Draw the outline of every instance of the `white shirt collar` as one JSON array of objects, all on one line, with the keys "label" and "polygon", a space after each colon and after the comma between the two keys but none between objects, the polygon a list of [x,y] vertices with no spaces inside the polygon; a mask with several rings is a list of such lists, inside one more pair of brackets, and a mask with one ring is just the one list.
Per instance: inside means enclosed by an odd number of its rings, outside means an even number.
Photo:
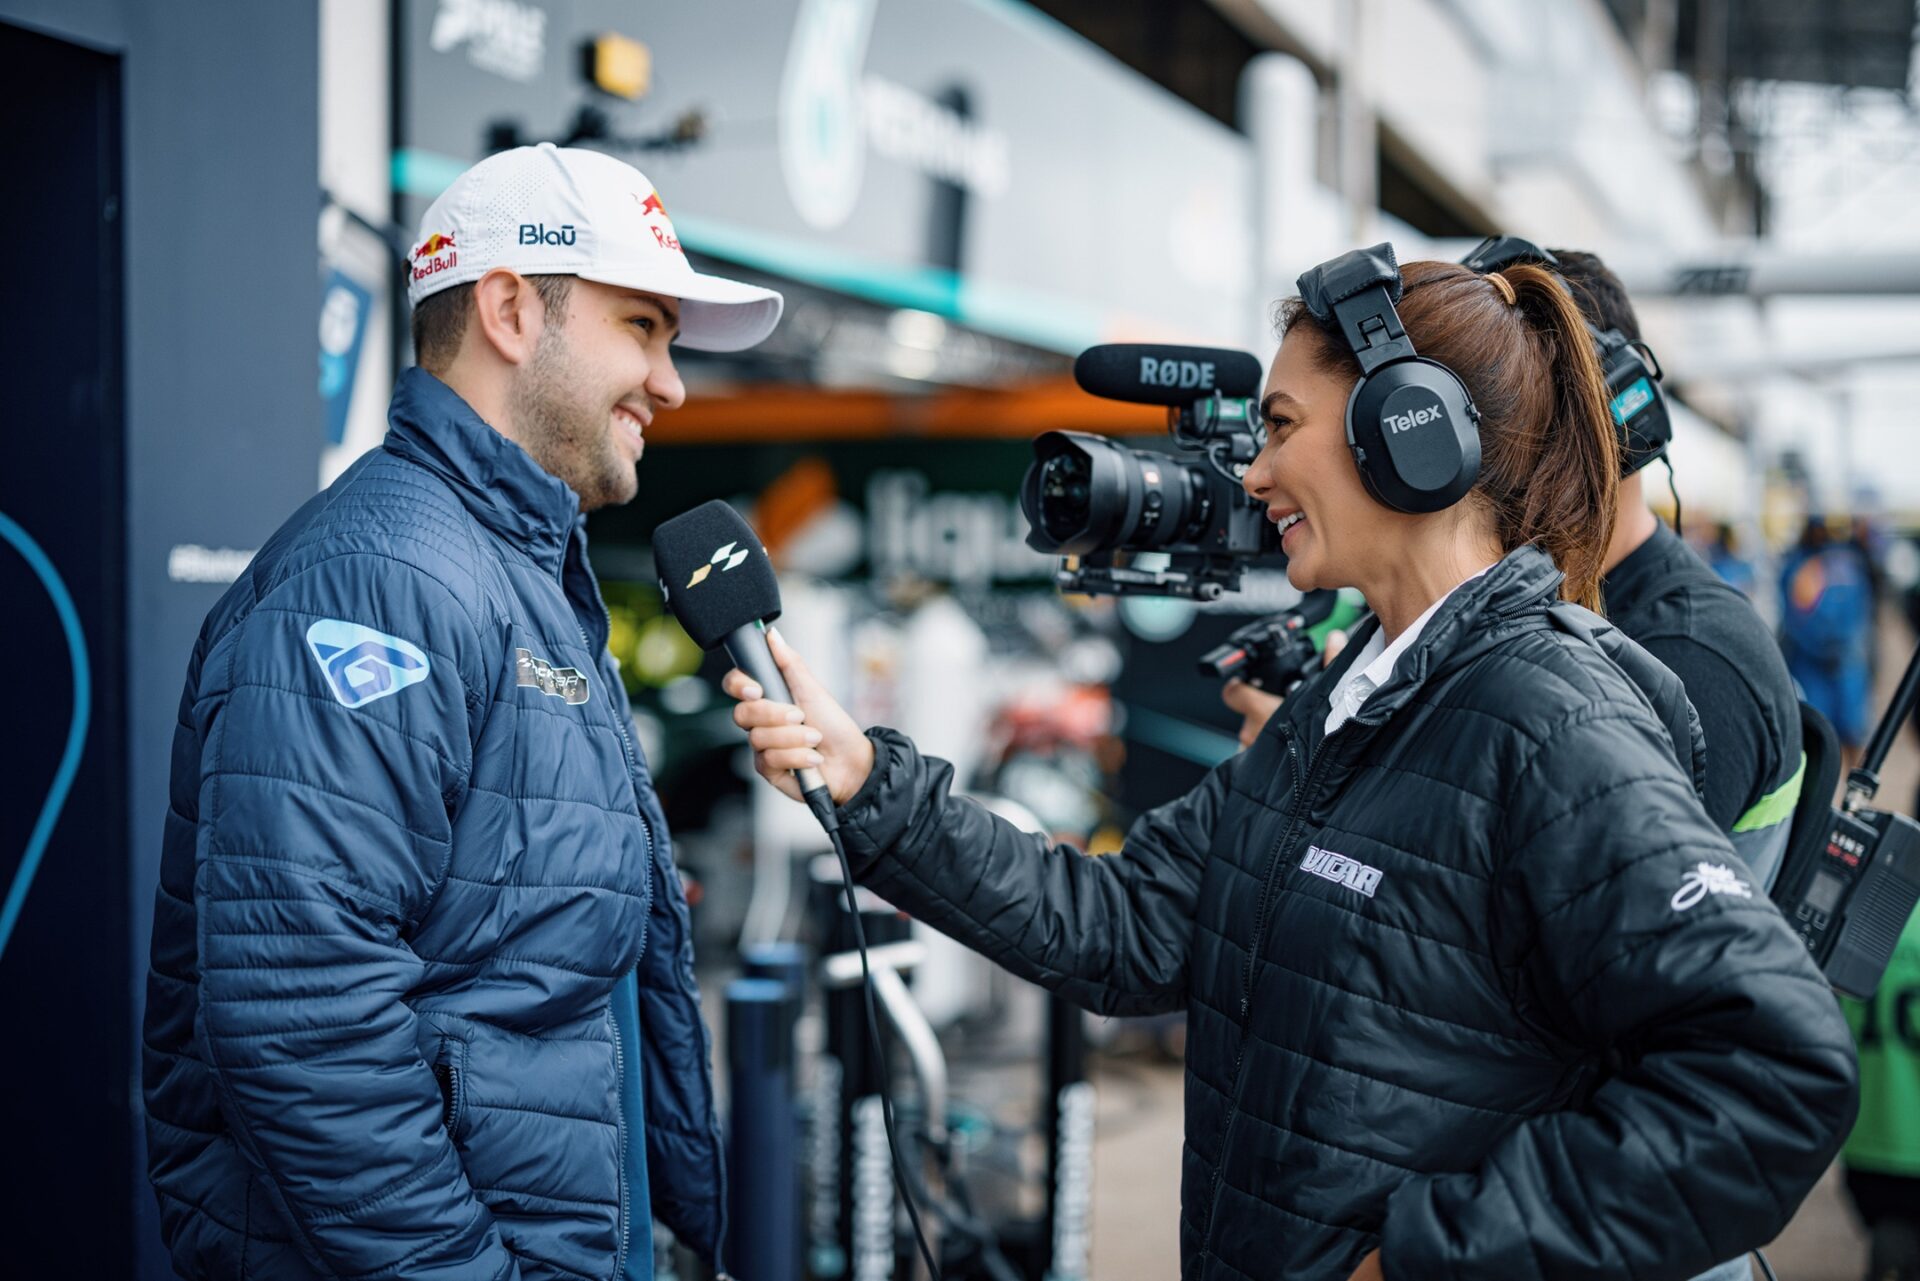
[{"label": "white shirt collar", "polygon": [[1488,573],[1494,567],[1490,565],[1464,579],[1436,600],[1390,644],[1385,643],[1383,630],[1378,626],[1330,695],[1330,709],[1325,722],[1325,734],[1330,735],[1356,715],[1369,697],[1390,679],[1399,658],[1413,646],[1431,618],[1448,599],[1463,586]]}]

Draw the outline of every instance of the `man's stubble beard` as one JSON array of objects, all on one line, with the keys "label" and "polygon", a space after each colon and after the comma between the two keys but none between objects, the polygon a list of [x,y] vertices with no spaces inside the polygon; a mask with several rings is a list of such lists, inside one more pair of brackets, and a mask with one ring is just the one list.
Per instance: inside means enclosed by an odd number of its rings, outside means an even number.
[{"label": "man's stubble beard", "polygon": [[637,472],[613,439],[612,402],[602,404],[591,389],[595,383],[557,327],[549,326],[540,338],[533,357],[517,379],[510,400],[516,439],[545,470],[568,485],[577,495],[583,512],[630,501],[637,492]]}]

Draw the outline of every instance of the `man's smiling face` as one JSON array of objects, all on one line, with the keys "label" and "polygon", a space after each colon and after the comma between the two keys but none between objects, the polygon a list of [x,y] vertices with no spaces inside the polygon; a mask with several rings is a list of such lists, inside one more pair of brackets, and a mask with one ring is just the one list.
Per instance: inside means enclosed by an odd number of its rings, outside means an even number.
[{"label": "man's smiling face", "polygon": [[638,493],[637,464],[644,450],[644,433],[657,410],[678,408],[685,400],[685,389],[674,366],[671,344],[679,329],[679,301],[669,297],[582,280],[573,281],[564,315],[548,314],[533,358],[520,370],[512,390],[512,418],[519,441],[544,469],[572,487],[585,511],[628,502]]}]

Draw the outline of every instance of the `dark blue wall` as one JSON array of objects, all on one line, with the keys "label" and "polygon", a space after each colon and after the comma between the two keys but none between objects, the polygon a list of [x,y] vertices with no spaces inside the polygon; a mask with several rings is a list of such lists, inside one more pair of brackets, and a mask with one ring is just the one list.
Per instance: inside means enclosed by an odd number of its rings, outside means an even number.
[{"label": "dark blue wall", "polygon": [[[72,1008],[45,1028],[7,1028],[7,1092],[22,1107],[35,1102],[34,1081],[61,1072],[62,1020],[126,1019],[128,1048],[137,1047],[151,904],[166,795],[169,745],[184,667],[200,622],[223,588],[168,580],[168,553],[177,544],[253,549],[315,488],[324,433],[316,385],[318,286],[318,0],[0,0],[0,20],[119,56],[122,70],[126,554],[124,674],[126,844],[100,866],[124,868],[124,884],[101,884],[101,895],[125,895],[127,973],[124,999],[112,1010]],[[99,1275],[168,1276],[144,1171],[135,1060],[125,1062],[136,1144],[119,1203],[89,1207],[104,1231],[133,1244],[127,1267]],[[27,1264],[18,1246],[40,1235],[35,1226],[15,1224],[6,1272]],[[31,184],[10,186],[9,200],[33,200]],[[33,1170],[31,1178],[59,1180],[60,1170]],[[75,1150],[74,1163],[93,1161],[96,1154]],[[73,921],[77,940],[89,923]]]}]

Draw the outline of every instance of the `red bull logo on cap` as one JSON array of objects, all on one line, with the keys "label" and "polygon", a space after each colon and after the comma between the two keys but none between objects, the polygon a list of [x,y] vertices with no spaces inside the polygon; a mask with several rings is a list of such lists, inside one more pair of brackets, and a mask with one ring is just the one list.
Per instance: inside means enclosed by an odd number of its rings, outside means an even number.
[{"label": "red bull logo on cap", "polygon": [[[661,217],[668,217],[667,213],[657,191],[649,194],[641,202],[641,211],[643,215],[657,215]],[[636,200],[640,199],[636,192],[635,196]]]},{"label": "red bull logo on cap", "polygon": [[[458,257],[454,235],[449,233],[435,233],[430,235],[410,253],[412,281],[418,282],[433,274],[452,269],[457,265]],[[447,254],[445,258],[439,257],[443,253]]]}]

